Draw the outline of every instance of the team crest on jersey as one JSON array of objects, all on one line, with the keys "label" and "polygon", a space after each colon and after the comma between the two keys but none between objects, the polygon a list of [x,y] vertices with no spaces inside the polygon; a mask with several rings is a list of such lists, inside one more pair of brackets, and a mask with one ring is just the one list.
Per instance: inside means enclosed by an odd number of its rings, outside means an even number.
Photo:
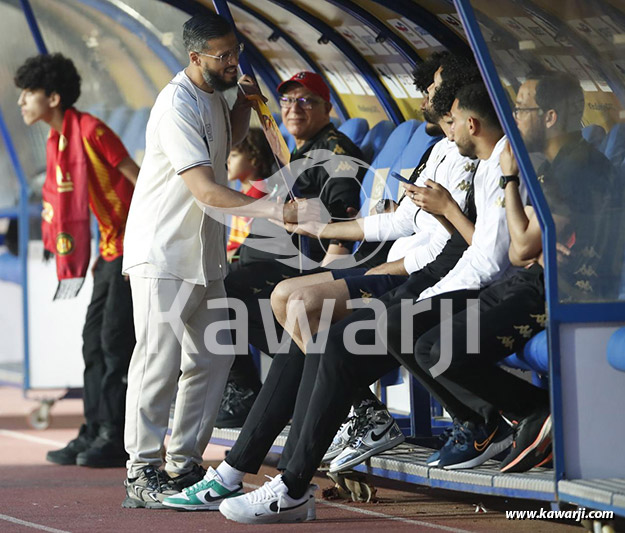
[{"label": "team crest on jersey", "polygon": [[58,233],[56,240],[56,248],[57,254],[63,256],[68,255],[72,253],[74,249],[74,240],[72,236],[68,233]]}]

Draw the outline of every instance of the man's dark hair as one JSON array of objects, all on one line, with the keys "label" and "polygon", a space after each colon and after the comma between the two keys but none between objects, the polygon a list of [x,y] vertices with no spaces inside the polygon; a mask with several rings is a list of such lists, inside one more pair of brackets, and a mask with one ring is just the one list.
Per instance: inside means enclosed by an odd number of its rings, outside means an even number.
[{"label": "man's dark hair", "polygon": [[431,84],[435,73],[441,65],[442,60],[451,54],[448,52],[445,51],[441,52],[434,52],[422,63],[415,68],[413,72],[414,83],[417,89],[424,93]]},{"label": "man's dark hair", "polygon": [[224,36],[233,32],[233,28],[227,19],[211,12],[208,12],[195,15],[185,22],[183,26],[183,42],[187,52],[195,51],[200,52],[207,49],[206,41]]},{"label": "man's dark hair", "polygon": [[73,106],[80,94],[81,79],[71,59],[65,57],[59,53],[49,55],[45,54],[39,55],[28,58],[23,65],[19,67],[14,78],[15,85],[21,89],[34,90],[43,89],[48,97],[54,92],[59,94],[61,101],[61,108],[65,110]]},{"label": "man's dark hair", "polygon": [[478,118],[485,122],[488,126],[501,129],[499,121],[487,90],[484,84],[480,82],[471,84],[463,87],[458,91],[456,97],[458,101],[458,108],[470,111],[476,114]]},{"label": "man's dark hair", "polygon": [[236,151],[242,153],[252,161],[253,158],[259,177],[266,178],[271,175],[274,164],[274,160],[271,149],[261,128],[250,128],[247,136],[241,143],[233,147],[231,151]]},{"label": "man's dark hair", "polygon": [[585,105],[584,94],[578,80],[570,74],[561,72],[551,72],[529,79],[536,79],[538,83],[536,87],[536,95],[535,99],[538,106],[545,112],[551,109],[556,111],[561,128],[565,131],[575,131],[581,129],[581,122]]},{"label": "man's dark hair", "polygon": [[443,58],[440,65],[442,69],[441,73],[442,83],[436,91],[434,95],[430,95],[433,108],[438,115],[442,116],[448,113],[459,89],[470,84],[483,81],[482,80],[479,70],[475,62],[472,58],[461,55],[450,54]]}]

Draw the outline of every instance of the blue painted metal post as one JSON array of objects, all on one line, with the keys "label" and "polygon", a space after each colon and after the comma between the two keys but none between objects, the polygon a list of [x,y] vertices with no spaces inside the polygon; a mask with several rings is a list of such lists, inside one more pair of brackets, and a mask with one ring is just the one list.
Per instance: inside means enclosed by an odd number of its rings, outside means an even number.
[{"label": "blue painted metal post", "polygon": [[23,338],[24,348],[24,379],[23,388],[28,389],[30,385],[29,378],[29,333],[28,276],[27,272],[28,258],[29,226],[29,208],[28,203],[29,189],[27,181],[1,110],[0,111],[0,131],[19,183],[20,189],[19,211],[18,222],[18,244],[22,293]]},{"label": "blue painted metal post", "polygon": [[376,72],[373,68],[344,37],[323,21],[297,5],[286,0],[268,0],[279,6],[305,22],[319,32],[326,38],[336,46],[365,78],[385,111],[392,121],[397,125],[405,120],[402,113],[389,92],[379,78]]},{"label": "blue painted metal post", "polygon": [[33,11],[31,6],[29,0],[20,0],[24,14],[38,50],[40,54],[47,54],[48,52],[47,48],[44,41]]},{"label": "blue painted metal post", "polygon": [[330,89],[331,101],[334,109],[341,120],[344,121],[350,118],[348,113],[340,98],[320,67],[304,48],[297,43],[292,37],[269,19],[263,15],[252,9],[238,0],[230,0],[231,4],[244,11],[266,25],[277,35],[281,38],[298,53],[303,60],[310,65],[313,70],[322,76]]},{"label": "blue painted metal post", "polygon": [[[241,37],[236,29],[236,25],[233,18],[226,0],[212,0],[215,7],[217,14],[227,19],[232,25],[235,29],[235,33],[241,41]],[[251,65],[247,59],[244,52],[239,59],[239,65],[242,72],[247,75],[254,76],[253,70]]]},{"label": "blue painted metal post", "polygon": [[559,322],[556,317],[558,305],[557,282],[557,266],[555,247],[556,240],[555,227],[553,220],[527,151],[514,121],[505,91],[501,83],[476,19],[475,14],[469,0],[453,0],[455,4],[476,59],[501,123],[515,154],[523,178],[526,184],[543,233],[543,250],[545,261],[545,284],[548,322],[548,335],[550,355],[551,408],[554,432],[554,466],[557,480],[562,479],[563,473],[562,414],[559,345]]}]

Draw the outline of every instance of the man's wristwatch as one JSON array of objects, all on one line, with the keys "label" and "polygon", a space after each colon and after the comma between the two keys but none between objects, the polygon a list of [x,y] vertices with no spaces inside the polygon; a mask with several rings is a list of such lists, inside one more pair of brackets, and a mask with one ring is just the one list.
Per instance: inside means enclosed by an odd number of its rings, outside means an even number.
[{"label": "man's wristwatch", "polygon": [[519,176],[515,175],[501,175],[499,184],[501,189],[505,189],[508,183],[513,182],[519,185],[520,181]]}]

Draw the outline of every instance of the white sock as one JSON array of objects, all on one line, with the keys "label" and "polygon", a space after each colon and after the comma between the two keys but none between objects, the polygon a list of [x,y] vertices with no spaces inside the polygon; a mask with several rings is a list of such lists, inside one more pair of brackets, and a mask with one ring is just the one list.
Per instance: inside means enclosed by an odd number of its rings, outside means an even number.
[{"label": "white sock", "polygon": [[222,479],[225,485],[230,486],[236,486],[242,483],[242,481],[246,473],[236,469],[223,460],[216,470]]}]

